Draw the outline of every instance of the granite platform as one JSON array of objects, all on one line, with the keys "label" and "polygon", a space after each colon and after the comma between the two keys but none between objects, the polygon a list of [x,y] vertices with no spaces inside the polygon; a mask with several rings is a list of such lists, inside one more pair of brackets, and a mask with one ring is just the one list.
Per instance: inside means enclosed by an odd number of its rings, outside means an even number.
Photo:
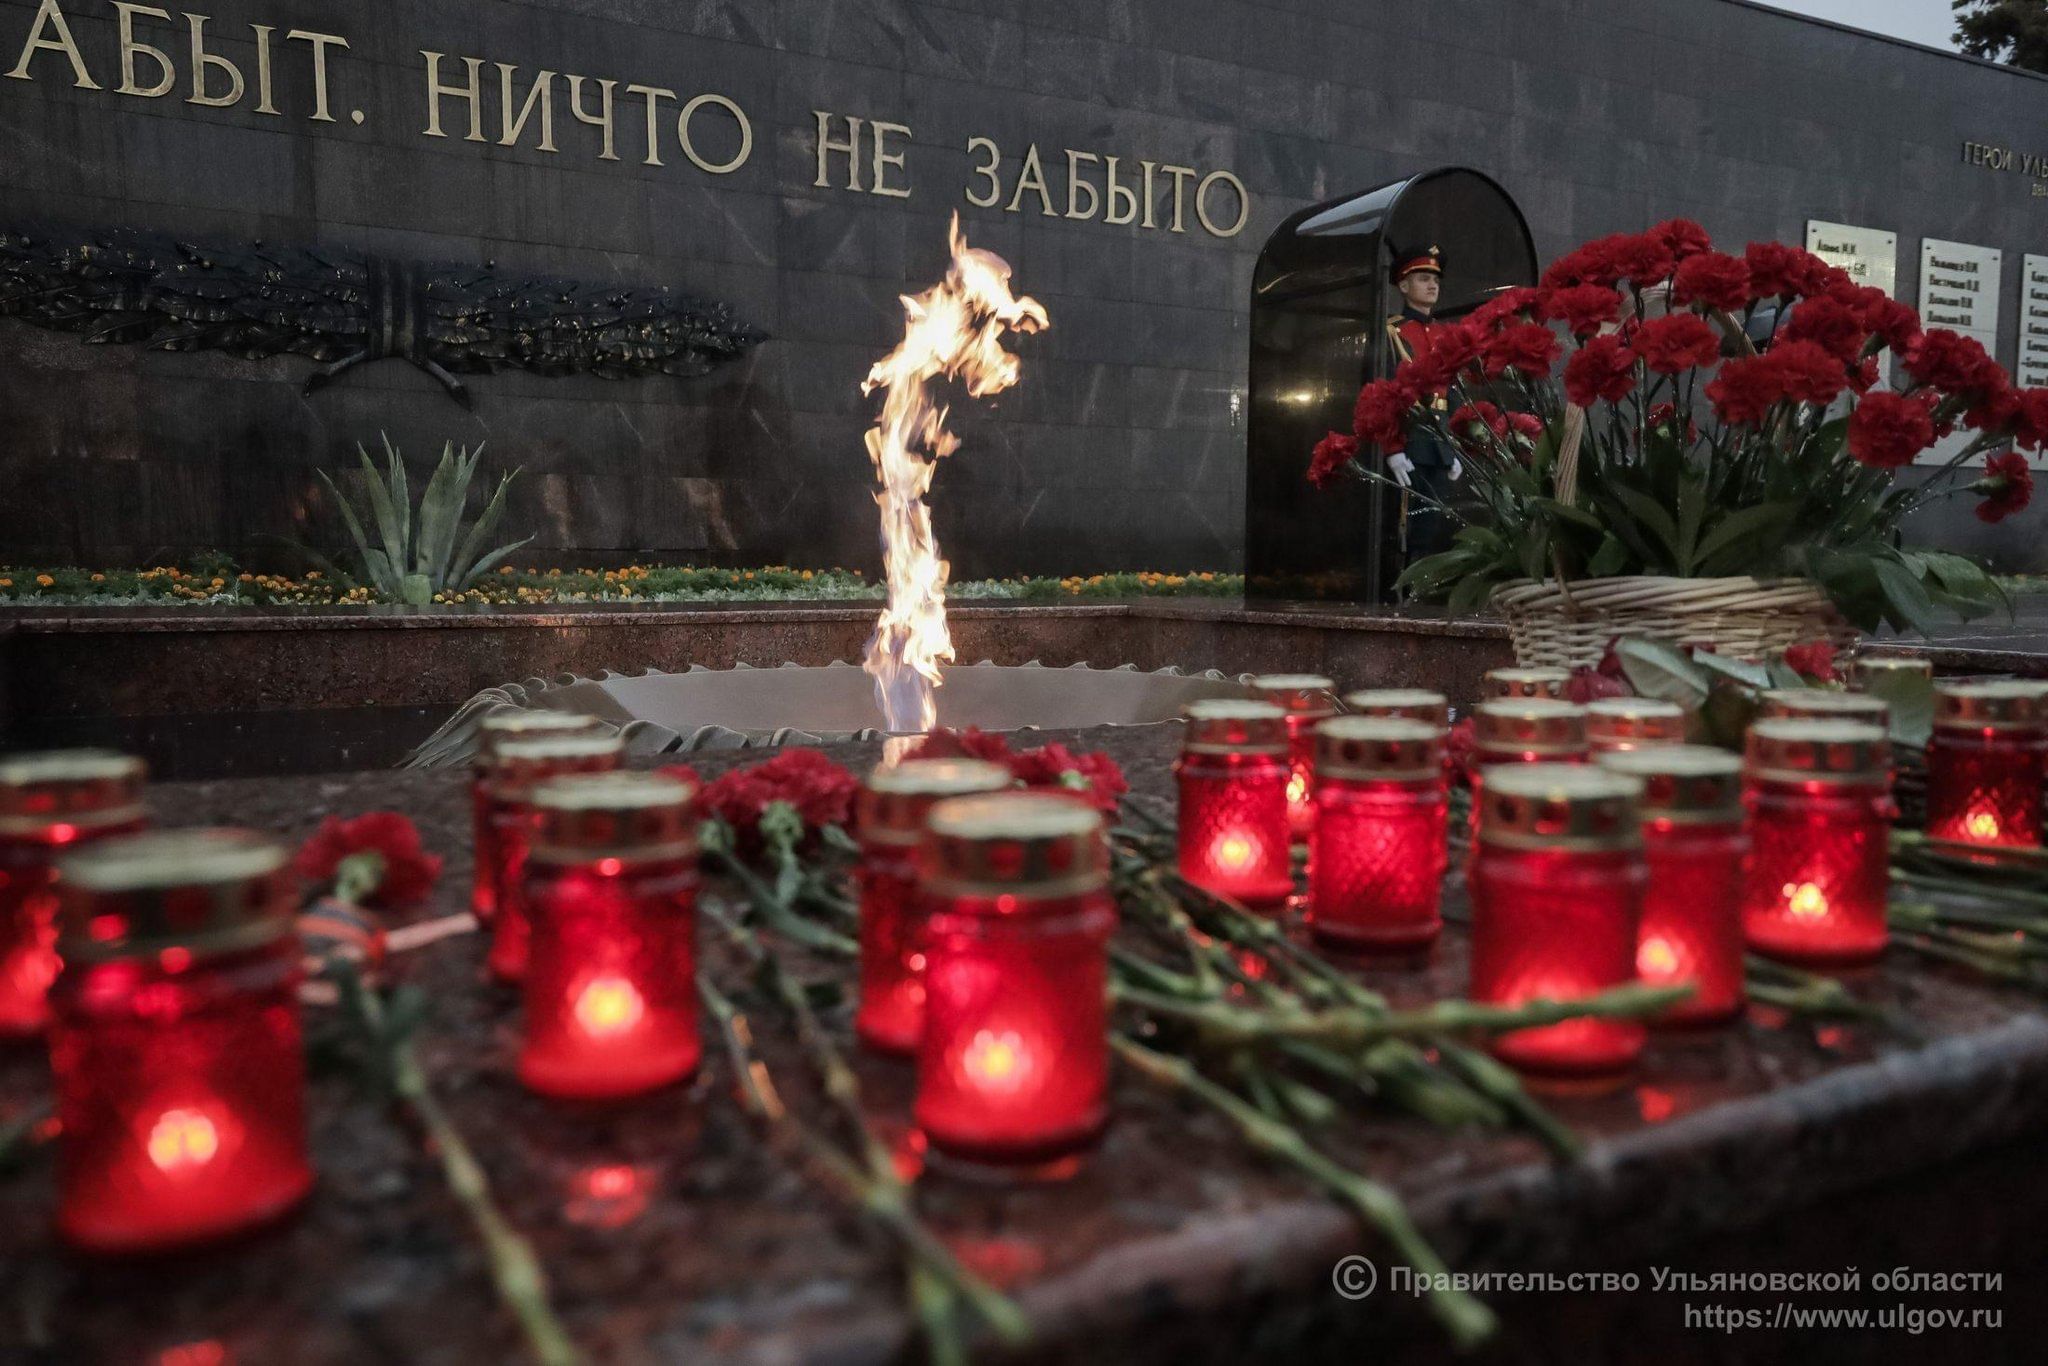
[{"label": "granite platform", "polygon": [[[1476,1363],[2038,1362],[2048,1273],[2039,1141],[2048,1126],[2048,1021],[2034,999],[1897,951],[1849,984],[1861,998],[1897,1012],[1909,1031],[1802,1021],[1759,1010],[1726,1032],[1658,1039],[1631,1085],[1604,1097],[1553,1097],[1553,1109],[1590,1141],[1582,1161],[1561,1165],[1520,1134],[1443,1131],[1365,1103],[1318,1137],[1328,1151],[1398,1189],[1435,1245],[1458,1270],[1635,1273],[1636,1293],[1490,1294],[1504,1330]],[[484,980],[480,938],[463,934],[401,956],[394,968],[433,1002],[420,1047],[434,1085],[479,1153],[509,1220],[535,1243],[569,1333],[594,1361],[856,1366],[906,1359],[900,1278],[883,1243],[764,1147],[730,1098],[731,1076],[715,1052],[694,1084],[615,1107],[565,1106],[526,1095],[512,1078],[516,997]],[[1006,1189],[926,1171],[917,1188],[921,1212],[963,1258],[1014,1293],[1037,1329],[1032,1344],[987,1360],[1041,1363],[1446,1362],[1454,1355],[1415,1299],[1392,1291],[1387,1248],[1289,1172],[1254,1158],[1217,1119],[1124,1075],[1114,1085],[1114,1121],[1099,1151],[1064,1184]],[[320,1187],[297,1219],[234,1247],[140,1264],[91,1264],[58,1251],[46,1229],[53,1191],[46,1160],[0,1181],[0,1360],[42,1363],[463,1363],[517,1360],[520,1343],[487,1278],[482,1254],[417,1138],[339,1075],[316,1076],[310,1111]],[[460,911],[470,870],[462,774],[446,771],[163,784],[152,801],[166,823],[242,820],[300,839],[325,815],[394,807],[413,816],[448,867],[424,918]],[[1768,1328],[1736,1335],[1702,1328],[1687,1312],[1719,1304],[1767,1312],[1788,1297],[1794,1305],[1997,1309],[1998,1327],[1924,1333]],[[1652,1289],[1653,1275],[1854,1269],[1863,1294],[1789,1296]],[[1464,992],[1466,936],[1455,922],[1427,960],[1355,969],[1400,1004]],[[1141,801],[1164,807],[1176,726],[1058,735],[1117,756]],[[859,1070],[872,1121],[909,1159],[907,1067],[862,1057]],[[1896,1267],[2000,1275],[1986,1291],[1874,1293],[1872,1278]],[[30,1106],[46,1085],[36,1053],[0,1053],[0,1123]],[[798,1106],[815,1103],[774,1015],[755,1013],[771,1069]],[[1379,1291],[1355,1302],[1332,1291],[1332,1265],[1353,1253],[1379,1261]],[[837,747],[846,763],[872,761],[875,745]],[[710,969],[739,987],[733,964],[713,951]]]}]

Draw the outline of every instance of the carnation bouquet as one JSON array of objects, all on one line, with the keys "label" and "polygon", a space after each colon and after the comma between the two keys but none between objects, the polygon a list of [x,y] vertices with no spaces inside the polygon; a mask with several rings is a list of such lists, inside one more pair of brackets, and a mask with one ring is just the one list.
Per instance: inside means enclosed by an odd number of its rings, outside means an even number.
[{"label": "carnation bouquet", "polygon": [[[1740,256],[1716,251],[1699,225],[1676,219],[1645,232],[1597,239],[1556,260],[1537,287],[1505,290],[1462,319],[1432,327],[1428,347],[1358,395],[1352,434],[1331,433],[1315,450],[1308,477],[1320,487],[1343,474],[1386,481],[1359,459],[1367,446],[1391,456],[1423,428],[1458,452],[1469,492],[1448,506],[1411,494],[1458,525],[1451,549],[1411,563],[1399,583],[1415,595],[1473,609],[1510,581],[1646,576],[1810,581],[1857,628],[1924,629],[1943,608],[1968,618],[2002,603],[2003,593],[1978,564],[1963,555],[1905,547],[1899,531],[1908,516],[1938,498],[1977,495],[1977,516],[1992,523],[2027,505],[2033,477],[2021,453],[2048,441],[2048,389],[2020,391],[1979,343],[1954,331],[1921,328],[1917,312],[1799,248],[1754,242]],[[1900,471],[1961,428],[1968,438],[1923,481],[1900,479]],[[1886,354],[1896,359],[1899,388],[1885,382]]]}]

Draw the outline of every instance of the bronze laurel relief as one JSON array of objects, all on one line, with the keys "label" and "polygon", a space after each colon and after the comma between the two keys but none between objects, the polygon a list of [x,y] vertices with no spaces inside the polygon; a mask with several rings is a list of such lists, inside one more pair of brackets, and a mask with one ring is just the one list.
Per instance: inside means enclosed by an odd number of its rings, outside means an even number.
[{"label": "bronze laurel relief", "polygon": [[320,363],[303,385],[308,395],[359,364],[402,359],[433,375],[465,408],[475,406],[459,376],[515,369],[551,376],[587,374],[609,379],[698,376],[741,355],[765,335],[739,322],[725,305],[702,302],[663,286],[636,286],[497,273],[493,264],[423,263],[340,249],[199,244],[158,232],[37,226],[0,229],[0,316],[80,334],[86,343],[134,344],[171,351],[217,350],[252,361],[293,354]]}]

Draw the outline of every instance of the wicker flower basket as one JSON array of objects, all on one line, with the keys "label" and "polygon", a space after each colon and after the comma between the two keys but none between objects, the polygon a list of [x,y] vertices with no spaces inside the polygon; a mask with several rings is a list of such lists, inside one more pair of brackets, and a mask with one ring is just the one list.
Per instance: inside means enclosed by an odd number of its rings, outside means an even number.
[{"label": "wicker flower basket", "polygon": [[1758,580],[1747,576],[1699,579],[1627,575],[1570,582],[1519,580],[1502,585],[1492,593],[1492,605],[1508,623],[1518,665],[1569,667],[1597,664],[1613,639],[1626,635],[1646,636],[1689,645],[1703,645],[1730,656],[1755,659],[1798,643],[1825,639],[1847,649],[1860,638],[1817,585],[1801,579]]}]

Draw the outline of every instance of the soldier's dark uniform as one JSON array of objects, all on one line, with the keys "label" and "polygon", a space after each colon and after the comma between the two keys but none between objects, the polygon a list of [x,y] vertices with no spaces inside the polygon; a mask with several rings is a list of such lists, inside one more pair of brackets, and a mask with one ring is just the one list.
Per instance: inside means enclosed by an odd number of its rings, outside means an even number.
[{"label": "soldier's dark uniform", "polygon": [[[1455,487],[1451,477],[1456,454],[1427,428],[1417,423],[1408,432],[1406,455],[1415,467],[1410,477],[1413,491],[1439,503],[1450,503]],[[1405,498],[1404,543],[1408,562],[1450,548],[1456,525],[1447,516],[1418,498]],[[1404,302],[1401,311],[1387,319],[1386,326],[1394,365],[1428,353],[1437,321]],[[1407,275],[1423,270],[1442,275],[1442,253],[1434,246],[1419,254],[1397,252],[1391,280],[1397,287]],[[1440,397],[1436,406],[1445,406]]]}]

